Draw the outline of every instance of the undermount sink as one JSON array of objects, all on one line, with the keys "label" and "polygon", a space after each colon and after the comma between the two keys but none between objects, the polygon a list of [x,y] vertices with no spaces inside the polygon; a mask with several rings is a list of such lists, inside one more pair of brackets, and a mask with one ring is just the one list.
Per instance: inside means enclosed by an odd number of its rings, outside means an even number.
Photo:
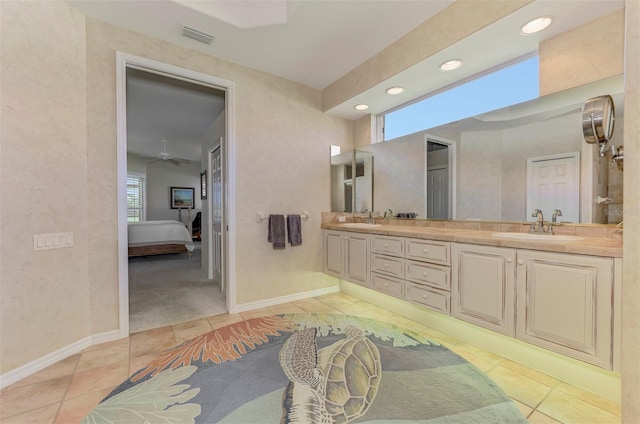
[{"label": "undermount sink", "polygon": [[342,223],[344,224],[340,224],[345,227],[356,228],[374,228],[379,227],[382,225],[380,224],[360,223]]},{"label": "undermount sink", "polygon": [[557,241],[573,241],[582,240],[583,237],[567,235],[550,235],[546,234],[526,233],[495,232],[491,234],[491,236],[499,238],[521,240],[527,240],[550,241],[550,242]]}]

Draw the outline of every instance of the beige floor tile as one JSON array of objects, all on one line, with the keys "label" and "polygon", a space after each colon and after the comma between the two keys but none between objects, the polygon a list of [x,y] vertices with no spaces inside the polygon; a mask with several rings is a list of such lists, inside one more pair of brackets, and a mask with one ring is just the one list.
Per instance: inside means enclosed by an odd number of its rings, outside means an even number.
[{"label": "beige floor tile", "polygon": [[73,374],[80,358],[80,354],[76,354],[71,356],[56,363],[17,382],[10,386],[12,388],[19,387],[49,380],[66,376],[69,376]]},{"label": "beige floor tile", "polygon": [[498,365],[486,373],[493,381],[497,383],[508,396],[521,402],[530,407],[535,408],[550,391],[551,387],[545,385],[535,380],[523,375],[514,372],[499,365]]},{"label": "beige floor tile", "polygon": [[505,359],[501,362],[501,366],[502,366],[520,374],[525,375],[539,382],[548,386],[552,387],[556,386],[560,382],[554,378],[542,373],[515,362]]},{"label": "beige floor tile", "polygon": [[617,403],[581,389],[563,382],[560,382],[554,389],[561,391],[581,400],[585,401],[616,416],[621,416],[621,405]]},{"label": "beige floor tile", "polygon": [[175,338],[176,345],[180,345],[186,341],[190,340],[197,336],[210,332],[213,328],[212,327],[207,319],[199,319],[197,320],[189,321],[184,323],[173,325],[173,329]]},{"label": "beige floor tile", "polygon": [[534,410],[534,409],[514,399],[512,399],[512,400],[521,413],[526,417],[528,417]]},{"label": "beige floor tile", "polygon": [[2,419],[2,424],[53,424],[61,404],[59,402],[54,404],[50,405],[15,416],[8,418]]},{"label": "beige floor tile", "polygon": [[17,415],[53,404],[61,402],[72,380],[72,375],[59,378],[21,387],[13,388],[9,388],[0,392],[0,419]]},{"label": "beige floor tile", "polygon": [[85,371],[89,369],[110,365],[116,365],[126,363],[129,361],[129,344],[119,344],[101,349],[88,351],[82,353],[75,372]]},{"label": "beige floor tile", "polygon": [[343,314],[341,312],[331,306],[326,304],[319,301],[315,301],[314,303],[310,302],[302,304],[303,303],[296,303],[296,306],[300,307],[303,310],[308,313],[338,313]]},{"label": "beige floor tile", "polygon": [[306,312],[303,309],[292,303],[284,303],[286,304],[277,305],[270,307],[269,308],[273,314],[289,314],[302,313]]},{"label": "beige floor tile", "polygon": [[273,314],[269,308],[262,308],[254,310],[245,312],[241,312],[240,315],[246,320],[253,318],[254,318],[273,315]]},{"label": "beige floor tile", "polygon": [[468,352],[467,350],[461,349],[456,346],[453,346],[449,349],[459,355],[484,373],[488,372],[502,362],[502,359],[489,360],[478,356],[473,353]]},{"label": "beige floor tile", "polygon": [[176,346],[176,344],[172,327],[171,326],[135,333],[131,335],[131,344],[130,353],[131,357],[143,356],[152,353],[158,353]]},{"label": "beige floor tile", "polygon": [[[546,415],[541,413],[538,411],[534,411],[528,418],[529,423],[532,424],[564,424]],[[586,424],[588,423],[583,423]]]},{"label": "beige floor tile", "polygon": [[120,339],[95,345],[91,346],[83,351],[84,352],[103,349],[123,345],[129,345],[130,343],[130,337],[126,337]]},{"label": "beige floor tile", "polygon": [[74,375],[65,398],[65,401],[93,392],[102,390],[111,387],[119,385],[126,380],[129,374],[129,368],[128,363],[117,366],[112,365],[94,368],[79,372]]},{"label": "beige floor tile", "polygon": [[55,424],[59,424],[80,423],[84,417],[110,393],[116,386],[89,393],[63,402],[55,421]]},{"label": "beige floor tile", "polygon": [[244,318],[239,314],[225,314],[221,315],[218,315],[206,318],[213,330],[214,329],[220,328],[233,323],[244,321]]},{"label": "beige floor tile", "polygon": [[593,424],[616,424],[620,422],[620,417],[610,413],[593,405],[559,390],[553,390],[543,401],[537,408],[538,411],[559,421],[566,424],[582,424],[586,423]]},{"label": "beige floor tile", "polygon": [[347,315],[358,316],[362,316],[363,313],[367,312],[372,310],[372,305],[368,304],[362,304],[364,305],[356,304],[337,304],[333,307],[339,311]]}]

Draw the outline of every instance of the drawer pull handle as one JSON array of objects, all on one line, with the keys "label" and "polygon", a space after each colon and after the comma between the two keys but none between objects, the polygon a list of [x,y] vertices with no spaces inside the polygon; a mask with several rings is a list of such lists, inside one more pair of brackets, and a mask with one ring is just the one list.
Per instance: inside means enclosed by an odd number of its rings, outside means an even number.
[{"label": "drawer pull handle", "polygon": [[510,257],[506,259],[507,264],[508,263],[512,263],[512,257],[511,259]]}]

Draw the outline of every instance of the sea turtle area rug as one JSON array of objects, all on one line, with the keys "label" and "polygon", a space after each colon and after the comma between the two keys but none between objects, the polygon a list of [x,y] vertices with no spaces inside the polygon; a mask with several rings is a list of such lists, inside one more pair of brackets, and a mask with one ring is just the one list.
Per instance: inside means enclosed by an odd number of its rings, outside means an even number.
[{"label": "sea turtle area rug", "polygon": [[459,423],[490,424],[528,422],[515,405],[493,381],[465,360],[445,347],[413,332],[382,321],[336,314],[311,313],[277,315],[246,320],[206,333],[163,353],[120,385],[92,410],[82,423],[170,423],[175,424],[198,423],[410,423],[414,422],[438,424]]}]

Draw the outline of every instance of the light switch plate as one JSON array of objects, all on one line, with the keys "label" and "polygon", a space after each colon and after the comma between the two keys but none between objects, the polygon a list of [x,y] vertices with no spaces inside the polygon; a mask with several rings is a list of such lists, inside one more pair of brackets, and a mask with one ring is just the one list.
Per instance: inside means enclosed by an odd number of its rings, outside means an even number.
[{"label": "light switch plate", "polygon": [[33,241],[34,251],[55,249],[73,246],[73,232],[68,232],[64,233],[36,234],[33,237]]}]

